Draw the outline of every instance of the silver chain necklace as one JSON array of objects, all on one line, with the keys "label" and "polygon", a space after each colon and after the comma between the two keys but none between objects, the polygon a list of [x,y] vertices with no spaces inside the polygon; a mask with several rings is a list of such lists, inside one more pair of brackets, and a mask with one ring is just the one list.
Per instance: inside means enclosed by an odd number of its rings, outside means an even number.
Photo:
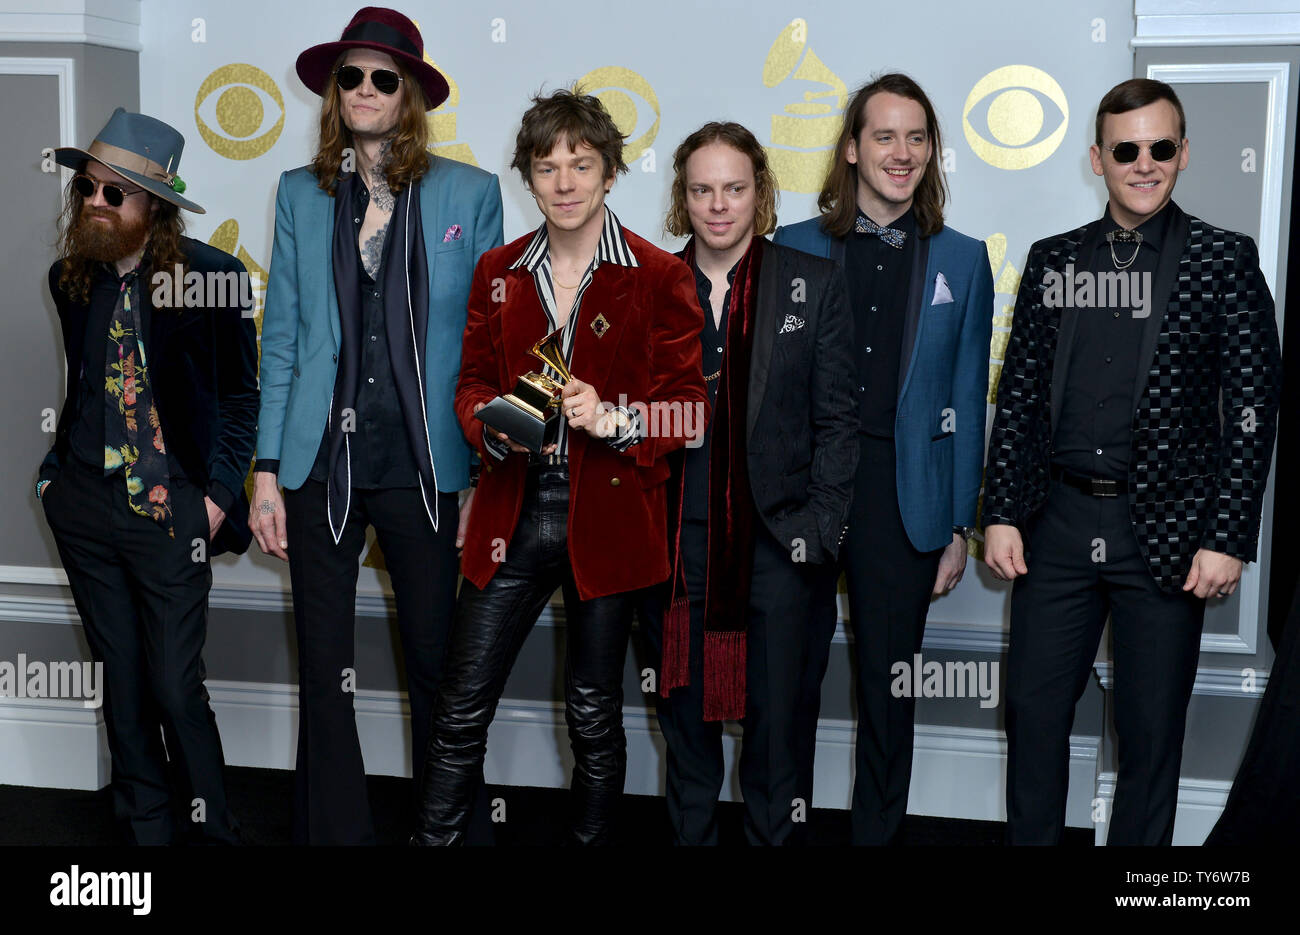
[{"label": "silver chain necklace", "polygon": [[[1124,270],[1130,267],[1135,261],[1143,238],[1139,231],[1120,229],[1106,233],[1106,239],[1108,243],[1113,264],[1117,270]],[[1116,254],[1115,247],[1116,242],[1133,244],[1133,253],[1126,261],[1121,262]]]}]

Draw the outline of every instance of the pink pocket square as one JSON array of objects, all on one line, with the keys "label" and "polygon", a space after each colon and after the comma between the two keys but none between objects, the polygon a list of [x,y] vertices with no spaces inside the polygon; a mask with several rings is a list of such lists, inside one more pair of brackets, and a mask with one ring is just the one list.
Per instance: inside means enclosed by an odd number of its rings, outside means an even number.
[{"label": "pink pocket square", "polygon": [[461,239],[462,233],[462,227],[457,224],[452,224],[447,230],[442,241],[445,243]]}]

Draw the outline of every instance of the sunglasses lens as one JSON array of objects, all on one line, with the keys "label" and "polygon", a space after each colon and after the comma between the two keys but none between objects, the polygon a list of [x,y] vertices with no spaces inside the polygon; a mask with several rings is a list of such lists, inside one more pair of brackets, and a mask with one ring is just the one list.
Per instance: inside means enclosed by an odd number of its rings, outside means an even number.
[{"label": "sunglasses lens", "polygon": [[336,76],[338,87],[343,90],[351,90],[359,86],[364,78],[364,74],[360,68],[355,66],[347,65],[338,69]]},{"label": "sunglasses lens", "polygon": [[1112,152],[1113,157],[1116,162],[1120,164],[1127,164],[1135,162],[1139,155],[1140,149],[1139,144],[1132,142],[1123,142],[1116,145]]},{"label": "sunglasses lens", "polygon": [[394,72],[383,69],[379,69],[371,72],[371,81],[376,89],[383,94],[390,95],[396,92],[400,81],[399,76]]},{"label": "sunglasses lens", "polygon": [[102,187],[103,194],[106,202],[113,207],[118,207],[122,205],[124,198],[124,193],[120,188],[105,183]]},{"label": "sunglasses lens", "polygon": [[1151,158],[1158,162],[1165,162],[1173,159],[1176,154],[1178,149],[1177,145],[1173,140],[1167,139],[1162,139],[1153,143],[1150,148]]},{"label": "sunglasses lens", "polygon": [[92,198],[96,187],[95,182],[88,177],[84,176],[76,176],[73,181],[74,189],[82,198],[87,199]]}]

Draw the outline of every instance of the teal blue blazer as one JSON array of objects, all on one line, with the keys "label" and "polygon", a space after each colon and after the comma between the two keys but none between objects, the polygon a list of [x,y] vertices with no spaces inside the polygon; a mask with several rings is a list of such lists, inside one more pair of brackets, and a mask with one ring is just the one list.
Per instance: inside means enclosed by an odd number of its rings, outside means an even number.
[{"label": "teal blue blazer", "polygon": [[[279,461],[278,483],[295,490],[307,479],[321,443],[331,404],[341,339],[338,304],[332,271],[334,199],[320,188],[309,166],[283,172],[277,191],[274,241],[261,335],[260,402],[257,448],[257,461]],[[501,191],[496,174],[431,154],[431,164],[419,187],[429,282],[429,301],[425,361],[425,400],[430,446],[439,491],[450,492],[468,488],[471,453],[453,411],[468,296],[474,269],[481,254],[503,243]]]}]

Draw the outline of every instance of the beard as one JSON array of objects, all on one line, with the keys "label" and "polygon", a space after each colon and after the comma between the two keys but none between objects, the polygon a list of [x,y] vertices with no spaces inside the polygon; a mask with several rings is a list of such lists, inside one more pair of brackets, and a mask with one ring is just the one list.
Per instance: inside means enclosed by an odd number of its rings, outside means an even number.
[{"label": "beard", "polygon": [[[131,222],[126,221],[117,213],[93,207],[83,203],[79,217],[71,232],[68,254],[89,260],[112,263],[134,254],[142,248],[148,239],[151,217],[147,214]],[[106,218],[104,222],[93,220],[97,217]]]}]

